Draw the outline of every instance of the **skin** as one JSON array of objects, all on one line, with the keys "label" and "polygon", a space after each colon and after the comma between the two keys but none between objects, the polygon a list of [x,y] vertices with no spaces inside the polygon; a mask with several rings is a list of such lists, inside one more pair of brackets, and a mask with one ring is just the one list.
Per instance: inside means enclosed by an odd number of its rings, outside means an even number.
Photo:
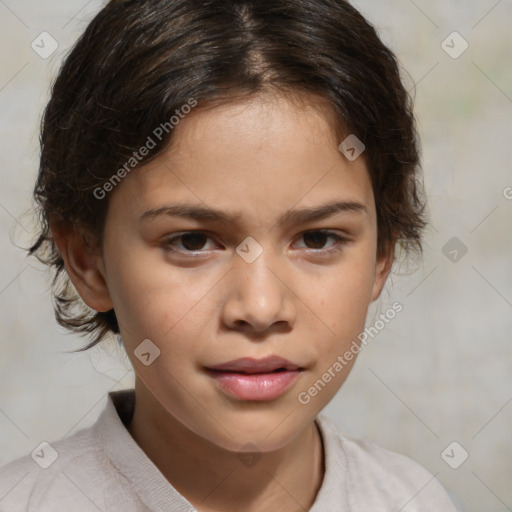
[{"label": "skin", "polygon": [[[176,127],[171,145],[153,161],[127,176],[110,195],[101,250],[90,248],[74,228],[56,222],[51,225],[68,273],[84,302],[97,311],[115,309],[124,343],[136,373],[136,408],[129,432],[173,486],[201,511],[302,511],[311,508],[324,477],[324,457],[320,435],[313,420],[341,387],[355,360],[345,367],[306,406],[298,401],[298,394],[309,389],[362,332],[370,303],[379,297],[392,265],[393,251],[377,258],[377,229],[375,203],[364,155],[350,163],[338,149],[339,142],[325,112],[311,100],[309,107],[269,93],[211,109],[193,111]],[[265,402],[243,401],[225,394],[203,368],[242,357],[260,358],[277,354],[305,368],[291,389],[275,400]],[[140,219],[145,212],[174,203],[188,203],[202,207],[213,207],[234,218],[228,222],[189,219],[162,214]],[[357,211],[342,211],[321,219],[279,225],[278,218],[292,210],[317,207],[333,201],[357,202],[364,207]],[[144,339],[149,339],[162,351],[150,366],[143,365],[133,352]],[[253,263],[247,263],[235,250],[250,235],[264,250]],[[250,467],[241,462],[240,454],[256,449],[260,458]],[[303,235],[322,228],[345,238],[341,243],[328,236]],[[205,237],[170,239],[193,229],[205,233]],[[197,248],[195,257],[186,251]]]}]

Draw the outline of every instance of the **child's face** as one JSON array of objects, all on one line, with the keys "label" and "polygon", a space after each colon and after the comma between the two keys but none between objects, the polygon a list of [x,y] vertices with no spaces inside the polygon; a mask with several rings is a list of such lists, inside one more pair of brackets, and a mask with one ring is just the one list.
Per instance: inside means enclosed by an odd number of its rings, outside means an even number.
[{"label": "child's face", "polygon": [[[224,448],[236,450],[249,441],[266,451],[279,448],[303,429],[332,398],[350,371],[353,361],[337,373],[306,405],[298,399],[346,352],[363,329],[369,303],[378,297],[389,270],[390,259],[376,259],[377,238],[376,213],[370,178],[363,157],[349,163],[341,153],[326,119],[314,109],[301,110],[281,98],[270,102],[260,98],[247,103],[193,112],[175,129],[173,146],[153,162],[127,176],[111,194],[104,234],[102,269],[126,347],[138,377],[167,411],[192,431]],[[252,401],[228,394],[206,368],[243,357],[259,359],[276,354],[303,368],[278,398],[263,394]],[[334,202],[354,202],[361,206],[310,221],[294,218],[291,213],[307,208],[315,209]],[[170,215],[163,210],[177,204],[203,209],[214,208],[230,219],[227,223],[211,218],[198,219]],[[144,366],[134,355],[135,348],[149,338],[162,352],[150,366]],[[235,251],[247,237],[253,237],[263,252],[251,263]],[[302,234],[321,229],[346,238],[345,243],[319,233]],[[176,235],[195,230],[204,234],[172,240]],[[254,246],[248,246],[249,256],[255,254]],[[288,221],[279,223],[283,214]]]}]

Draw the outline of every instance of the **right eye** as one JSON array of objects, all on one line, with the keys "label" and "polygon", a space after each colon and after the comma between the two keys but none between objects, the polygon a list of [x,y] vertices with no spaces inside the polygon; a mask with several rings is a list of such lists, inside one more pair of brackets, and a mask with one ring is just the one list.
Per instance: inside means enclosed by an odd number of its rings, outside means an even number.
[{"label": "right eye", "polygon": [[176,234],[162,241],[162,245],[165,249],[169,249],[170,251],[187,255],[195,255],[207,252],[203,249],[207,243],[208,240],[213,240],[207,234],[199,231],[191,231],[189,232],[184,232]]}]

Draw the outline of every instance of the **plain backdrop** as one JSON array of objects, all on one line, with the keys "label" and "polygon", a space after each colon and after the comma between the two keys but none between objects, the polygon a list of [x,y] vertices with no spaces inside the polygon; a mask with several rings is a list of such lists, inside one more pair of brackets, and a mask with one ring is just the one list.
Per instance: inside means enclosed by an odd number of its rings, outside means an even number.
[{"label": "plain backdrop", "polygon": [[[512,509],[512,335],[512,54],[512,2],[508,0],[455,1],[437,0],[360,0],[353,2],[378,28],[382,37],[399,56],[409,88],[415,85],[416,109],[422,141],[424,176],[432,222],[427,234],[423,262],[410,270],[396,268],[379,303],[373,307],[368,318],[369,327],[395,300],[403,303],[403,310],[365,346],[350,377],[324,412],[348,434],[369,439],[414,458],[439,478],[461,510],[472,512],[504,512]],[[33,239],[34,220],[30,213],[32,190],[38,167],[38,126],[51,83],[65,54],[103,3],[96,0],[0,0],[0,163],[0,465],[32,451],[40,442],[56,440],[93,423],[105,406],[107,392],[133,386],[133,371],[113,340],[84,354],[68,353],[84,344],[84,340],[64,332],[54,321],[47,273],[38,262],[26,258],[22,248]],[[30,47],[42,32],[48,32],[60,46],[45,60]],[[455,470],[445,460],[460,462],[467,451],[468,458]]]}]

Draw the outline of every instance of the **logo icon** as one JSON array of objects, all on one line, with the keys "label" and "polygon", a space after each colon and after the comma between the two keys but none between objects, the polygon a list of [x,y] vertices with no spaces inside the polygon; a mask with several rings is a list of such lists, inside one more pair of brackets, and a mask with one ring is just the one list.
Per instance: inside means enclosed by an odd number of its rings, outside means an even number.
[{"label": "logo icon", "polygon": [[442,49],[453,59],[457,59],[468,49],[469,45],[468,43],[460,33],[453,31],[441,44]]},{"label": "logo icon", "polygon": [[445,448],[441,454],[441,458],[453,469],[457,469],[469,458],[469,454],[458,442],[454,441]]},{"label": "logo icon", "polygon": [[58,457],[58,452],[47,442],[42,442],[32,451],[31,456],[32,458],[41,468],[46,469],[52,465],[56,461]]},{"label": "logo icon", "polygon": [[150,365],[159,357],[161,352],[159,348],[149,339],[146,339],[138,345],[134,351],[134,355],[146,366]]},{"label": "logo icon", "polygon": [[364,152],[366,147],[362,141],[355,135],[351,134],[339,145],[339,149],[349,161],[354,161]]},{"label": "logo icon", "polygon": [[442,247],[442,251],[445,256],[453,263],[457,263],[467,254],[468,250],[467,246],[457,237],[453,237]]},{"label": "logo icon", "polygon": [[241,447],[245,450],[238,453],[237,456],[242,463],[247,467],[250,468],[254,467],[257,462],[261,459],[262,455],[257,446],[252,443],[248,443]]},{"label": "logo icon", "polygon": [[263,253],[263,249],[259,243],[253,238],[249,236],[239,245],[236,249],[237,254],[243,258],[247,263],[252,263]]},{"label": "logo icon", "polygon": [[57,49],[59,45],[57,41],[47,32],[44,31],[40,34],[33,40],[31,44],[31,48],[43,59],[48,59]]}]

